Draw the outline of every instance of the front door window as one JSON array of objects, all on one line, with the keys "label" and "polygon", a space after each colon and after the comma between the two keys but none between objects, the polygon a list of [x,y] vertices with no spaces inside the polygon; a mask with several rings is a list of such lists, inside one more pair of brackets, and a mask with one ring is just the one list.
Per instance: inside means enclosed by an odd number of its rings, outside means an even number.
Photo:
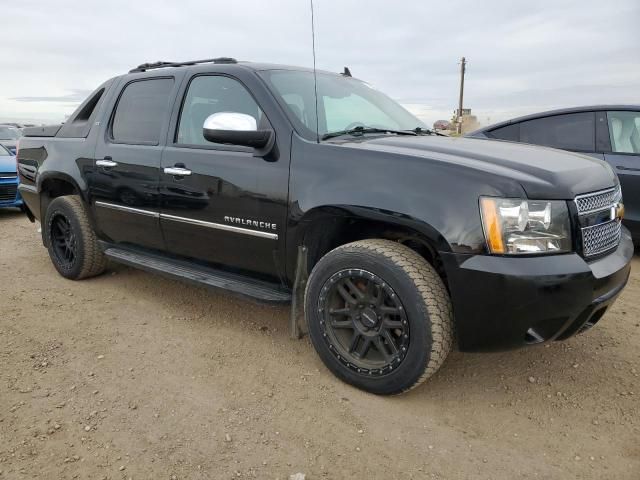
[{"label": "front door window", "polygon": [[199,76],[192,80],[185,98],[180,118],[176,140],[178,144],[200,146],[205,145],[209,146],[216,145],[203,138],[203,125],[207,117],[213,114],[223,112],[230,112],[247,114],[256,119],[256,124],[260,126],[263,115],[255,100],[237,80],[224,76]]}]

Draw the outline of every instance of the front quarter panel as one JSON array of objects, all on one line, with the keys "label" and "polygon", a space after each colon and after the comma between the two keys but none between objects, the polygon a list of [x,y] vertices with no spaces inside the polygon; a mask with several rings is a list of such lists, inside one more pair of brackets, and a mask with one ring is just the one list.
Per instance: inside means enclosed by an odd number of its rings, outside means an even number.
[{"label": "front quarter panel", "polygon": [[518,184],[497,178],[490,181],[488,173],[458,166],[449,162],[439,162],[407,155],[361,149],[330,143],[312,143],[293,135],[290,187],[290,208],[291,228],[288,247],[293,248],[301,243],[301,235],[297,230],[308,213],[319,207],[328,206],[374,211],[412,228],[430,238],[437,250],[461,253],[480,253],[484,251],[485,243],[479,214],[478,199],[481,195],[503,195],[524,197],[524,192]]}]

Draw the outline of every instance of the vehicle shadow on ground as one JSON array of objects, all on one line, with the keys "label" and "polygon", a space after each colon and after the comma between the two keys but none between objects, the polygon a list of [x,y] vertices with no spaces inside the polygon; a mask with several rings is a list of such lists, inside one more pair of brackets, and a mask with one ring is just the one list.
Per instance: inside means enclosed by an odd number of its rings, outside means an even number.
[{"label": "vehicle shadow on ground", "polygon": [[20,216],[24,216],[28,220],[26,216],[20,209],[16,208],[4,208],[0,207],[0,221],[9,220],[13,220]]},{"label": "vehicle shadow on ground", "polygon": [[[493,392],[492,398],[496,401],[507,398],[510,388],[531,387],[530,377],[535,378],[537,383],[543,382],[549,389],[553,378],[554,389],[561,390],[565,387],[579,390],[587,388],[593,378],[584,374],[585,382],[576,382],[576,375],[584,370],[588,371],[601,370],[600,359],[593,351],[611,340],[606,333],[596,327],[589,332],[564,342],[557,342],[510,351],[493,353],[462,353],[454,350],[439,372],[427,382],[429,388],[417,388],[401,398],[430,398],[439,402],[441,398],[455,398],[463,393],[465,397]],[[237,336],[252,335],[262,335],[265,349],[279,349],[278,344],[285,345],[300,351],[302,355],[299,359],[306,364],[306,369],[319,368],[324,375],[320,381],[333,383],[340,388],[341,382],[323,367],[307,337],[297,341],[290,338],[288,329],[289,308],[259,305],[247,300],[162,278],[124,266],[110,264],[111,273],[117,272],[112,281],[109,274],[102,279],[128,292],[132,283],[153,281],[157,289],[137,292],[153,303],[161,302],[175,310],[174,315],[185,315],[179,308],[187,297],[190,308],[196,311],[210,311],[211,305],[216,304],[216,313],[201,316],[193,321],[205,328],[215,328],[222,318],[234,318],[226,326],[237,331]],[[618,313],[610,312],[603,320],[610,322],[620,320],[615,318]],[[301,342],[298,349],[293,342]]]}]

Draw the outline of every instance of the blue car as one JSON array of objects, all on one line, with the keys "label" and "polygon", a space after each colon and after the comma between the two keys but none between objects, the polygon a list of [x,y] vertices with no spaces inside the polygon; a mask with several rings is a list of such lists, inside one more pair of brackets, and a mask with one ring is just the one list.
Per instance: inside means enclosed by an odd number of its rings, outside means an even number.
[{"label": "blue car", "polygon": [[19,182],[17,173],[16,160],[15,156],[4,146],[0,145],[0,208],[9,207],[23,208],[23,201],[18,191],[18,184]]}]

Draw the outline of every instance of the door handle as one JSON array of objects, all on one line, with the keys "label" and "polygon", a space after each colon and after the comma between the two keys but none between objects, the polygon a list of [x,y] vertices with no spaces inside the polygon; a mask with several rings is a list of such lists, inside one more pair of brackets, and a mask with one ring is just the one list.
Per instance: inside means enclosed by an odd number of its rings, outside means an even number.
[{"label": "door handle", "polygon": [[188,176],[192,174],[192,171],[185,168],[179,167],[165,167],[164,169],[164,173],[168,175],[179,176]]},{"label": "door handle", "polygon": [[118,163],[112,160],[111,157],[106,157],[103,159],[99,159],[95,161],[96,166],[103,167],[115,167],[119,164]]}]

